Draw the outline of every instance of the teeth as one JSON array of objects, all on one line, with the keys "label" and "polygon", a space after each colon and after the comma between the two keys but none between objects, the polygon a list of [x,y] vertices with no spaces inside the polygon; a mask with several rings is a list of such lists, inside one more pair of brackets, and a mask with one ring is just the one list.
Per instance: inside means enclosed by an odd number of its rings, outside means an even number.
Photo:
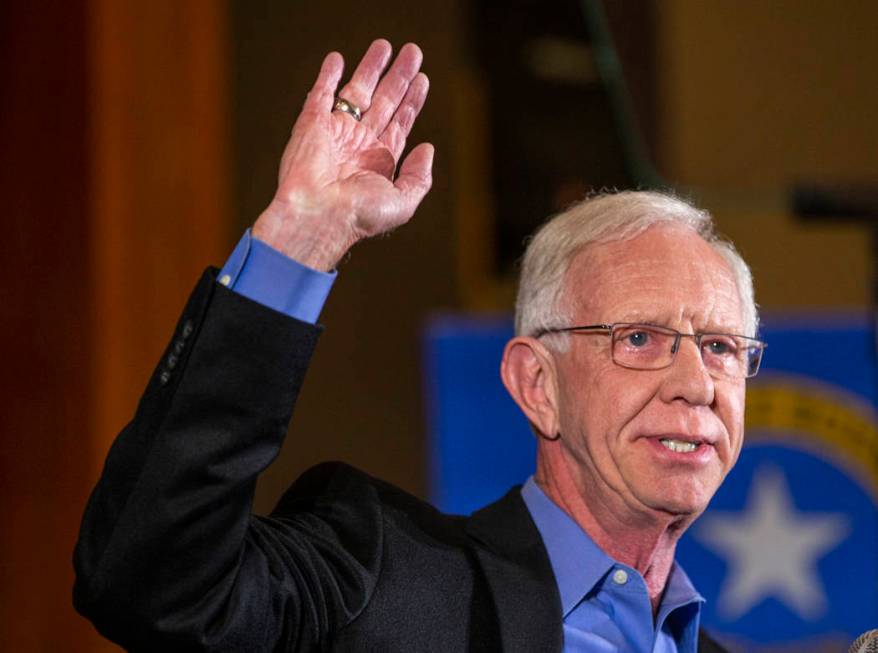
[{"label": "teeth", "polygon": [[688,453],[694,451],[698,448],[698,444],[695,443],[682,441],[674,439],[660,439],[660,442],[668,449],[675,452],[684,453]]}]

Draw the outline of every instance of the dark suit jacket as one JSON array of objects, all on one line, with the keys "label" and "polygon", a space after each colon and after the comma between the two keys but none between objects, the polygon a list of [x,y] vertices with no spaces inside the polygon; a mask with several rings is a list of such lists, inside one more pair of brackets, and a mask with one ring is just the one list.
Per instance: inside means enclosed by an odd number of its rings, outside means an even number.
[{"label": "dark suit jacket", "polygon": [[[257,475],[277,456],[319,329],[278,314],[214,283],[212,270],[198,284],[131,423],[117,437],[87,508],[75,554],[74,604],[104,635],[135,651],[489,651],[548,652],[562,649],[560,599],[545,548],[517,488],[469,518],[444,515],[411,495],[342,464],[324,464],[305,473],[287,492],[269,518],[249,513]],[[705,639],[700,651],[719,651]]]}]

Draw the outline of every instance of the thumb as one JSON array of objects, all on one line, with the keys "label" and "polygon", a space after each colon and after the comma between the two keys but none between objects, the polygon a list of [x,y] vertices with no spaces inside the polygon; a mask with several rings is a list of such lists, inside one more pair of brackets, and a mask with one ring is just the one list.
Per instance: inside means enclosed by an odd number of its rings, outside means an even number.
[{"label": "thumb", "polygon": [[395,188],[400,192],[402,199],[402,206],[410,218],[418,205],[432,186],[432,166],[434,155],[434,147],[428,143],[422,143],[415,147],[403,161],[400,167],[399,174],[394,184]]}]

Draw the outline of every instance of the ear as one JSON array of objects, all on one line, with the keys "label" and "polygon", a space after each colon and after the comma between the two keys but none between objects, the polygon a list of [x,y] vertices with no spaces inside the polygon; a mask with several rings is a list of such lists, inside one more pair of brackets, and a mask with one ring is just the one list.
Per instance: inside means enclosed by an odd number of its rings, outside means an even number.
[{"label": "ear", "polygon": [[537,431],[545,437],[551,439],[558,434],[560,427],[558,408],[557,378],[554,358],[545,346],[536,339],[527,337],[515,337],[506,344],[500,370],[502,379],[506,389]]}]

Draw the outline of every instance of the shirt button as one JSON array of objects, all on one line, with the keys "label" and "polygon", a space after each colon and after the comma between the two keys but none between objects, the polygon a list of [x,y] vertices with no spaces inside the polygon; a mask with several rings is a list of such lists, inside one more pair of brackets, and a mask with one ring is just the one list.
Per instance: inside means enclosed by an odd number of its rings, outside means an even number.
[{"label": "shirt button", "polygon": [[219,282],[221,284],[224,286],[228,287],[231,281],[231,277],[229,274],[225,274],[220,277]]},{"label": "shirt button", "polygon": [[613,574],[612,578],[613,582],[619,585],[624,585],[628,579],[628,575],[626,571],[622,569],[617,569]]}]

